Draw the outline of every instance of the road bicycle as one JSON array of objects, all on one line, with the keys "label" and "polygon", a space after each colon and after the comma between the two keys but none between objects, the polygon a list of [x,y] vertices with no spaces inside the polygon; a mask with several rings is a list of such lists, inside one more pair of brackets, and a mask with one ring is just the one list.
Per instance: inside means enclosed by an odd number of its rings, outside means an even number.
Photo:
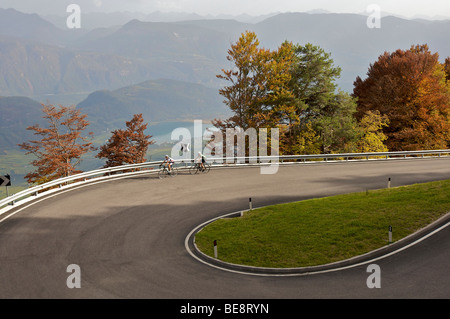
[{"label": "road bicycle", "polygon": [[161,179],[168,177],[174,177],[178,175],[178,169],[172,164],[170,172],[168,169],[167,165],[161,165],[159,166],[163,168],[158,171],[158,177]]},{"label": "road bicycle", "polygon": [[204,163],[204,168],[202,167],[200,163],[195,163],[193,167],[192,165],[189,169],[189,173],[192,175],[201,173],[205,173],[205,174],[209,172],[211,167],[211,164],[207,163]]}]

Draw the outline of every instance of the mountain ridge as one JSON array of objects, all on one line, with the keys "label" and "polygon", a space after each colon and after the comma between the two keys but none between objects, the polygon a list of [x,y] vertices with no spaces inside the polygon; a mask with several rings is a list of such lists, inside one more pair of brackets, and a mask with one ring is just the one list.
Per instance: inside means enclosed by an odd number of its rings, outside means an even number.
[{"label": "mountain ridge", "polygon": [[[222,102],[222,98],[215,89],[209,88],[204,85],[168,79],[159,79],[146,81],[114,90],[102,90],[94,91],[75,106],[84,114],[88,114],[87,120],[91,123],[87,130],[99,135],[112,132],[112,130],[125,127],[125,121],[129,121],[134,114],[142,113],[145,121],[150,123],[161,122],[172,122],[188,120],[212,120],[217,117],[226,117],[230,115],[229,111]],[[17,145],[33,138],[32,132],[26,130],[27,127],[36,124],[43,126],[48,125],[42,118],[42,103],[29,98],[20,96],[6,97],[0,97],[0,145],[0,149],[18,148]]]}]

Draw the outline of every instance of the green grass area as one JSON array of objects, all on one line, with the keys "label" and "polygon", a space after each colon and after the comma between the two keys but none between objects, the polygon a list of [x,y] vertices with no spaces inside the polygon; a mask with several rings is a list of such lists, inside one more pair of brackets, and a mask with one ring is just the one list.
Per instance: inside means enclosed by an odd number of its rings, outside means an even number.
[{"label": "green grass area", "polygon": [[227,262],[252,266],[281,268],[314,266],[339,261],[372,251],[388,244],[388,227],[393,226],[393,242],[398,241],[431,223],[450,211],[450,180],[330,197],[267,207],[246,212],[241,218],[221,219],[210,224],[198,233],[195,238],[198,248],[209,256],[214,256],[213,241],[217,239],[219,259]]},{"label": "green grass area", "polygon": [[[10,186],[12,187],[8,187],[8,190],[9,196],[19,193],[19,192],[24,190],[28,187],[24,186]],[[7,196],[7,194],[6,187],[0,187],[0,200],[6,198]]]}]

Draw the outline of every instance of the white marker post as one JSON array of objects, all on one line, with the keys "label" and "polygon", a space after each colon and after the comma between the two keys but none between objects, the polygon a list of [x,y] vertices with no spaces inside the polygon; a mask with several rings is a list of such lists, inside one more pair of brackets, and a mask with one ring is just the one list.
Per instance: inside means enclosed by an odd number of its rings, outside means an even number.
[{"label": "white marker post", "polygon": [[214,256],[217,260],[218,259],[218,255],[217,244],[217,240],[214,240]]},{"label": "white marker post", "polygon": [[389,226],[389,234],[388,232],[389,239],[389,243],[392,243],[392,226]]},{"label": "white marker post", "polygon": [[249,198],[249,210],[252,210],[252,200],[253,199]]},{"label": "white marker post", "polygon": [[391,178],[389,178],[388,181],[388,188],[391,188]]}]

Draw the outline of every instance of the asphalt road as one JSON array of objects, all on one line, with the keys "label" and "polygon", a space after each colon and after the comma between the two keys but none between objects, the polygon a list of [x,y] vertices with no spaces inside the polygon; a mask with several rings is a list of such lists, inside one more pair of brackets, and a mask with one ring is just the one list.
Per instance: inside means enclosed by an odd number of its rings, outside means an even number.
[{"label": "asphalt road", "polygon": [[[312,164],[282,167],[276,175],[261,175],[258,168],[223,169],[213,170],[208,174],[195,176],[180,174],[174,178],[159,180],[153,174],[95,184],[64,192],[37,202],[24,209],[11,211],[14,215],[0,222],[0,298],[158,298],[171,299],[222,298],[226,299],[339,298],[450,298],[450,227],[399,253],[378,261],[381,271],[381,289],[369,289],[365,283],[369,275],[366,265],[340,271],[297,277],[269,277],[238,274],[224,271],[205,265],[194,259],[185,249],[185,238],[194,227],[210,219],[231,212],[248,208],[248,198],[253,197],[253,207],[387,187],[387,179],[392,178],[392,187],[409,184],[450,178],[450,158],[326,164]],[[79,265],[81,272],[81,288],[69,289],[66,284],[69,274],[66,267],[71,264]]]}]

